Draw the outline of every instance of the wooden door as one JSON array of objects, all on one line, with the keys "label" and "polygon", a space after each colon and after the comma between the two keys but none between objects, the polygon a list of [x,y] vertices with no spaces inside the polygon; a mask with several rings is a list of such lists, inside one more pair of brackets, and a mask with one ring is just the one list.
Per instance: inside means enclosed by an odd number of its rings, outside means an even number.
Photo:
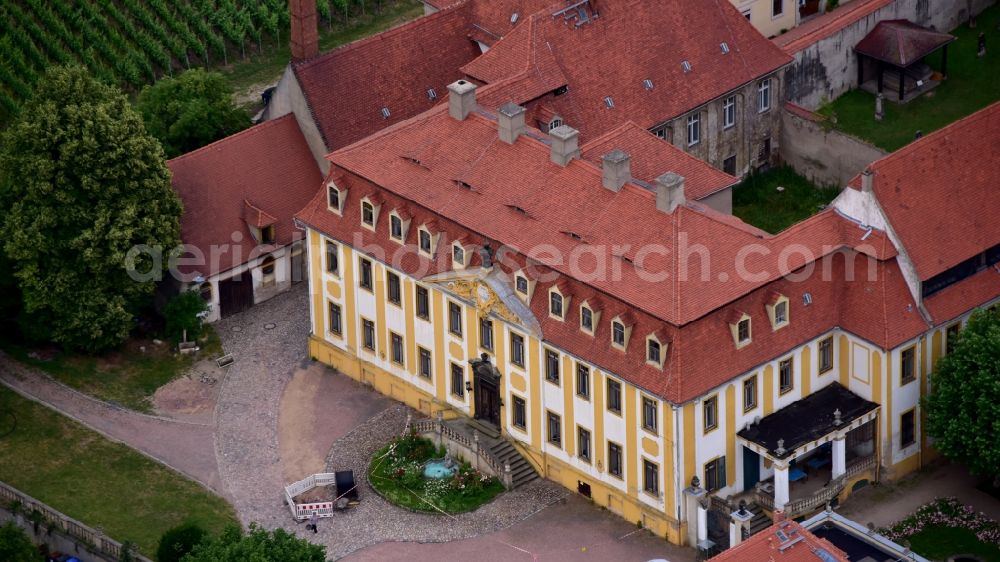
[{"label": "wooden door", "polygon": [[220,315],[224,318],[243,311],[251,307],[254,303],[253,284],[252,277],[249,271],[233,276],[233,277],[219,282],[219,297]]}]

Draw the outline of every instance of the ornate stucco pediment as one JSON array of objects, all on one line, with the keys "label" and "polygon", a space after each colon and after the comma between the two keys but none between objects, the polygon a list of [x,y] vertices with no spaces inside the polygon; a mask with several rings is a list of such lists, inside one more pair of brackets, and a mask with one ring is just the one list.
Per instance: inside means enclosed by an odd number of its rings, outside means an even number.
[{"label": "ornate stucco pediment", "polygon": [[541,326],[526,304],[514,294],[513,288],[506,275],[493,268],[470,268],[464,270],[441,273],[427,277],[423,281],[437,285],[446,291],[454,294],[476,306],[480,316],[493,315],[519,326],[537,336],[541,337]]}]

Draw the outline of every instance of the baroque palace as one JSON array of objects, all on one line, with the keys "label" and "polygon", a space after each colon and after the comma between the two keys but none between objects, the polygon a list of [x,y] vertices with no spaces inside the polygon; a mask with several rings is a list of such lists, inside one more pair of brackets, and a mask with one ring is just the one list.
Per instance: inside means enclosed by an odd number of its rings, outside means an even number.
[{"label": "baroque palace", "polygon": [[[758,230],[701,201],[737,181],[630,122],[580,145],[578,132],[564,124],[544,132],[526,124],[524,108],[509,102],[492,108],[499,87],[460,80],[448,86],[446,103],[329,154],[325,186],[295,218],[306,231],[313,357],[431,417],[472,418],[510,442],[537,472],[678,544],[695,544],[730,531],[730,514],[737,499],[793,518],[844,501],[855,488],[907,474],[935,455],[922,428],[920,398],[929,391],[929,372],[969,313],[1000,299],[1000,227],[987,215],[999,206],[993,179],[978,163],[999,157],[1000,104],[986,109],[875,163],[823,211],[775,236]],[[486,360],[500,377],[485,376],[471,365]]]}]

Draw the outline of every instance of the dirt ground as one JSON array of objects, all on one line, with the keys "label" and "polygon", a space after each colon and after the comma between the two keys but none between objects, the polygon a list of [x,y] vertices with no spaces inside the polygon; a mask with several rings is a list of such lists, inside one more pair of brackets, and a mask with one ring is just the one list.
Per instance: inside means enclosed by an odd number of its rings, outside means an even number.
[{"label": "dirt ground", "polygon": [[184,421],[210,424],[214,423],[214,411],[226,369],[218,367],[214,359],[208,359],[196,362],[186,374],[159,388],[152,397],[155,414]]},{"label": "dirt ground", "polygon": [[[318,363],[311,363],[296,370],[281,399],[279,421],[279,447],[284,475],[286,482],[293,482],[324,470],[326,457],[333,443],[361,423],[392,404],[390,400],[343,376],[334,376],[332,371]],[[355,399],[363,393],[366,399]]]}]

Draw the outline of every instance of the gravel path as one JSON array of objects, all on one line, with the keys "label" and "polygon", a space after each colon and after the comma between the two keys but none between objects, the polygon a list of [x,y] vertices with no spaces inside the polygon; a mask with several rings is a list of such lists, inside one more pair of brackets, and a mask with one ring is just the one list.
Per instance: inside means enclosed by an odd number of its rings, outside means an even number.
[{"label": "gravel path", "polygon": [[225,490],[219,475],[213,443],[213,425],[193,423],[143,414],[95,399],[58,382],[39,370],[22,364],[0,352],[0,382],[23,396],[53,409],[102,434],[112,440],[122,442],[200,483],[215,492],[225,496]]}]

